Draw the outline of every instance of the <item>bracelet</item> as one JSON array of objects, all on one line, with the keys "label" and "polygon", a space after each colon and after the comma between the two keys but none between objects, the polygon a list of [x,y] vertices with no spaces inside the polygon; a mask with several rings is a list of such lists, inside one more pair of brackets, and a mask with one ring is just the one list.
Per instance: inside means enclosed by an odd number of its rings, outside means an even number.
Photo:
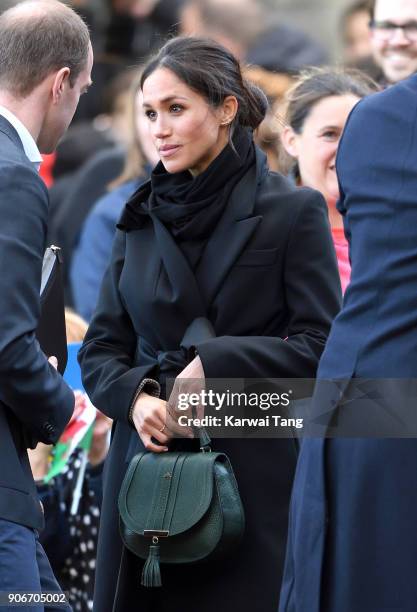
[{"label": "bracelet", "polygon": [[128,420],[131,425],[134,426],[133,417],[133,413],[136,401],[142,391],[146,391],[147,392],[154,397],[159,397],[161,390],[160,384],[156,381],[149,378],[144,378],[141,382],[136,390],[129,409],[128,416]]}]

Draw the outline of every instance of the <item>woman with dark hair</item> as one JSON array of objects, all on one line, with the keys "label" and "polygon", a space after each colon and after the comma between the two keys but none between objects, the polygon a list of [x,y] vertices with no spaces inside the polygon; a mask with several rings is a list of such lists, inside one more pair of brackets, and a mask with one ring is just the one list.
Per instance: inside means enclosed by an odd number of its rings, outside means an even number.
[{"label": "woman with dark hair", "polygon": [[366,75],[355,69],[315,68],[304,72],[287,93],[285,98],[284,125],[281,136],[284,149],[291,159],[290,171],[298,185],[306,186],[320,191],[324,197],[328,207],[331,230],[337,257],[343,292],[350,281],[350,267],[347,241],[344,234],[343,219],[336,207],[339,196],[339,189],[336,171],[336,157],[339,143],[348,115],[359,100],[378,90],[378,86]]},{"label": "woman with dark hair", "polygon": [[[252,134],[266,114],[266,100],[261,91],[243,79],[239,63],[230,52],[212,41],[193,38],[176,38],[167,43],[145,69],[142,78],[143,110],[148,119],[150,133],[161,158],[148,181],[130,198],[120,219],[110,265],[103,280],[98,305],[80,354],[84,383],[93,402],[115,420],[112,443],[107,463],[94,605],[99,612],[128,611],[187,612],[225,610],[276,612],[285,550],[290,491],[296,462],[296,448],[293,439],[217,439],[213,448],[228,454],[234,469],[246,515],[246,530],[241,545],[224,561],[183,566],[163,565],[163,587],[150,588],[139,585],[143,562],[123,548],[118,529],[117,496],[129,461],[138,451],[163,452],[174,445],[196,445],[194,440],[172,440],[174,426],[167,413],[166,380],[176,378],[183,392],[197,379],[234,378],[313,378],[333,319],[340,306],[340,289],[325,203],[319,193],[294,187],[287,179],[268,170],[264,155],[253,143]],[[194,337],[194,352],[185,349],[185,336],[203,320],[210,333]]]}]

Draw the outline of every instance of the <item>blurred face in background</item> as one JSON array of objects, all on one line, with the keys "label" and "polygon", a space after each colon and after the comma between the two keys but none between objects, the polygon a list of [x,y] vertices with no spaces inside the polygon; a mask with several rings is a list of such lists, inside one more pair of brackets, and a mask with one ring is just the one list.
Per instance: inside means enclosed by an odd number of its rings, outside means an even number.
[{"label": "blurred face in background", "polygon": [[371,35],[369,26],[369,22],[371,17],[370,12],[361,10],[354,13],[347,18],[344,27],[343,37],[344,41],[344,49],[345,61],[350,64],[354,64],[361,59],[368,57],[372,54],[371,39]]},{"label": "blurred face in background", "polygon": [[338,146],[348,115],[360,98],[350,94],[337,96],[330,96],[319,101],[312,107],[303,124],[301,133],[297,134],[291,127],[287,126],[283,133],[283,144],[288,154],[298,161],[301,184],[319,191],[323,194],[328,204],[335,204],[339,196],[339,191],[335,165]]},{"label": "blurred face in background", "polygon": [[[374,16],[374,25],[371,36],[373,53],[375,61],[382,69],[387,80],[391,83],[395,83],[408,77],[417,71],[417,0],[376,0]],[[403,30],[400,26],[406,26]]]}]

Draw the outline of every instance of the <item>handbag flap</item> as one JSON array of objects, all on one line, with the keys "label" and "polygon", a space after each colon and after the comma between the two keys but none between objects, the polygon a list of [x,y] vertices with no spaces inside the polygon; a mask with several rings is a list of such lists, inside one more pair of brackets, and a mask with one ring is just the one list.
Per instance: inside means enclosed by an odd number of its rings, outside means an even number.
[{"label": "handbag flap", "polygon": [[168,532],[170,536],[179,534],[189,529],[199,521],[207,511],[212,500],[214,481],[214,462],[227,458],[221,453],[212,453],[168,452],[163,454],[149,453],[140,453],[133,458],[123,481],[119,497],[119,510],[121,518],[128,529],[140,535],[144,535],[144,530]]}]

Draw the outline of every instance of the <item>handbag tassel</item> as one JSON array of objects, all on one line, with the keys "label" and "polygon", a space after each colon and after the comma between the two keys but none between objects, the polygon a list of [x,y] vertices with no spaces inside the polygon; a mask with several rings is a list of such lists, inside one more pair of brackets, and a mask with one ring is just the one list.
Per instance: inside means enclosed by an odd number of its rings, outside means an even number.
[{"label": "handbag tassel", "polygon": [[142,571],[142,575],[141,582],[142,586],[149,587],[158,587],[162,586],[159,559],[159,546],[157,538],[155,538],[149,548],[149,554]]}]

